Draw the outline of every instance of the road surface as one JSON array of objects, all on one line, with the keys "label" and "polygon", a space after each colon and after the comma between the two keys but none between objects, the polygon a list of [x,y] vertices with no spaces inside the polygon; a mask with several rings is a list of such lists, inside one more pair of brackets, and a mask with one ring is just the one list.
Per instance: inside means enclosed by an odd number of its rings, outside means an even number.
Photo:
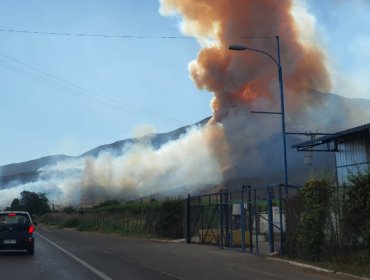
[{"label": "road surface", "polygon": [[214,246],[157,241],[152,241],[130,238],[124,238],[118,235],[114,235],[66,230],[43,226],[37,226],[36,231],[36,244],[34,257],[18,253],[0,253],[0,280],[35,279],[39,280],[46,279],[71,279],[75,280],[82,279],[96,280],[125,279],[131,280],[142,279],[208,279],[212,280],[225,279],[231,280],[244,279],[253,279],[276,280],[287,279],[314,280],[337,279],[334,275],[330,275],[296,267],[288,264],[271,262],[261,257],[230,250],[223,250]]}]

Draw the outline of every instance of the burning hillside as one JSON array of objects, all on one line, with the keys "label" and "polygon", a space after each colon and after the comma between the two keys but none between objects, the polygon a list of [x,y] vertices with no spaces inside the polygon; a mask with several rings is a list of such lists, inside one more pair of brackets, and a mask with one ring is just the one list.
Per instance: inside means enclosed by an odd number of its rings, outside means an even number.
[{"label": "burning hillside", "polygon": [[280,137],[281,119],[275,116],[250,114],[250,110],[280,111],[280,100],[277,68],[271,58],[263,54],[248,51],[234,52],[227,48],[232,44],[244,44],[267,53],[276,58],[277,53],[275,36],[280,35],[281,60],[286,101],[287,128],[294,131],[315,130],[338,130],[370,117],[366,110],[354,118],[339,118],[338,110],[350,114],[354,111],[353,102],[347,104],[345,100],[325,93],[331,90],[330,74],[326,67],[326,54],[319,46],[314,23],[306,10],[295,1],[245,0],[161,0],[161,13],[166,16],[174,16],[180,20],[182,33],[197,39],[201,47],[196,59],[189,64],[189,71],[196,86],[213,93],[214,97],[211,103],[212,117],[207,124],[191,126],[177,138],[155,147],[151,141],[153,134],[141,137],[122,146],[119,153],[107,150],[99,153],[56,163],[39,169],[38,180],[28,183],[12,183],[11,189],[1,191],[1,204],[13,198],[16,193],[24,189],[46,192],[61,203],[70,204],[99,201],[106,198],[145,196],[161,192],[166,193],[179,189],[191,191],[205,185],[219,184],[227,180],[260,176],[264,176],[264,183],[280,183],[269,180],[266,174],[282,171],[282,155]]}]

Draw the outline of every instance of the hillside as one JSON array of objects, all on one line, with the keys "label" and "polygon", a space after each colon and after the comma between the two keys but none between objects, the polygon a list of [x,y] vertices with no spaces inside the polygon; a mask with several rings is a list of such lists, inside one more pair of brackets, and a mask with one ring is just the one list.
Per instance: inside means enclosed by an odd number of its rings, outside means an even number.
[{"label": "hillside", "polygon": [[[310,131],[329,132],[334,132],[369,122],[370,116],[370,100],[345,98],[334,94],[327,94],[312,90],[310,94],[295,97],[287,102],[304,102],[305,106],[298,111],[290,109],[287,114],[287,131],[300,132]],[[237,166],[232,174],[224,177],[224,182],[219,185],[211,185],[206,182],[195,189],[193,185],[189,190],[186,182],[182,182],[182,185],[175,185],[167,192],[173,194],[181,194],[200,190],[204,191],[219,188],[238,189],[243,185],[264,186],[283,182],[282,143],[280,129],[275,127],[275,132],[267,137],[255,137],[249,145],[238,151]],[[67,178],[72,174],[82,172],[75,169],[52,169],[40,175],[40,168],[71,160],[79,160],[89,157],[97,158],[104,150],[113,156],[121,156],[124,151],[123,147],[136,143],[141,139],[126,139],[99,146],[77,156],[58,155],[50,156],[24,162],[0,166],[0,189],[9,188],[31,182],[35,182],[39,179],[44,182],[53,177]],[[309,177],[311,167],[303,164],[304,154],[291,149],[291,145],[307,140],[307,138],[287,134],[289,183],[295,185],[303,184]],[[330,153],[314,153],[313,169],[316,175],[334,177],[334,154]],[[153,148],[158,149],[163,145],[171,141],[179,139],[192,126],[185,126],[169,132],[155,134],[148,138]],[[109,193],[98,185],[93,185],[84,190],[90,198],[97,195],[102,199],[117,196],[117,192]],[[119,195],[134,195],[131,188]],[[209,117],[195,124],[201,126],[209,121]],[[251,116],[249,121],[256,121]],[[159,174],[164,177],[167,174]],[[203,167],[199,165],[200,171]],[[160,189],[157,193],[161,195]]]},{"label": "hillside", "polygon": [[[63,161],[87,157],[87,156],[96,157],[103,151],[108,151],[112,154],[119,156],[122,152],[122,149],[125,145],[135,143],[139,139],[123,139],[125,140],[120,140],[113,143],[102,145],[92,149],[78,156],[58,155],[53,155],[32,160],[25,162],[16,163],[0,166],[0,189],[6,188],[9,183],[14,182],[18,184],[36,181],[39,175],[39,169],[45,166],[50,166]],[[187,126],[184,126],[167,133],[160,133],[153,135],[150,139],[152,146],[157,149],[164,144],[170,141],[178,139],[181,135],[185,133],[187,129],[191,127],[191,125]],[[193,125],[203,125],[210,119],[207,118]]]}]

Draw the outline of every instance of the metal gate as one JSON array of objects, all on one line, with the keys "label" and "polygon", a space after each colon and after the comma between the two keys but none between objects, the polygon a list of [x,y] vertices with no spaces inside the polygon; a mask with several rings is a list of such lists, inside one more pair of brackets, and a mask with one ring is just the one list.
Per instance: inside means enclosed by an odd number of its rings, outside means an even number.
[{"label": "metal gate", "polygon": [[282,252],[282,241],[284,237],[285,220],[284,216],[284,197],[286,194],[282,191],[283,185],[277,185],[264,188],[251,188],[250,186],[244,187],[238,191],[232,191],[222,190],[219,192],[202,195],[192,196],[188,195],[186,202],[186,239],[187,243],[195,242],[207,244],[212,244],[224,247],[239,249],[259,254],[267,254],[275,252]]}]

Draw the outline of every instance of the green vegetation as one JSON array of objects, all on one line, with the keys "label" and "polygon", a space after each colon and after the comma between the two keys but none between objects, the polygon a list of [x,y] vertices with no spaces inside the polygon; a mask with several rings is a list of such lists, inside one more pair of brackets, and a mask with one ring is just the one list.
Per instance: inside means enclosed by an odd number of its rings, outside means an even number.
[{"label": "green vegetation", "polygon": [[158,216],[156,224],[156,230],[159,235],[169,237],[174,237],[178,238],[183,236],[183,230],[181,226],[183,222],[184,208],[184,204],[183,200],[179,199],[175,200],[167,199],[160,203],[158,209]]},{"label": "green vegetation", "polygon": [[32,215],[41,215],[50,212],[50,208],[48,199],[44,193],[38,193],[26,191],[23,191],[20,195],[20,199],[16,198],[11,203],[10,207],[5,208],[4,210],[9,211],[26,211],[30,213]]},{"label": "green vegetation", "polygon": [[46,224],[66,228],[74,228],[85,231],[98,231],[112,233],[119,233],[123,235],[130,235],[152,237],[177,238],[183,237],[183,227],[184,203],[183,199],[167,199],[163,201],[149,200],[151,201],[132,201],[124,203],[120,203],[117,201],[107,201],[91,208],[75,209],[72,207],[65,207],[62,212],[52,212],[40,217],[39,221]]},{"label": "green vegetation", "polygon": [[345,271],[361,275],[370,275],[370,174],[359,172],[350,176],[347,185],[339,187],[332,187],[324,180],[311,180],[300,190],[297,196],[285,202],[286,222],[285,250],[288,257],[321,264],[326,263],[331,269]]},{"label": "green vegetation", "polygon": [[298,229],[299,234],[298,237],[298,241],[302,247],[303,257],[315,261],[320,261],[324,253],[323,249],[325,237],[325,228],[326,218],[329,212],[329,200],[331,192],[331,188],[325,181],[313,180],[314,181],[307,182],[300,192],[303,203],[303,207],[301,215],[301,220]]},{"label": "green vegetation", "polygon": [[303,259],[311,261],[320,261],[323,257],[324,252],[325,232],[326,219],[329,213],[329,201],[331,193],[331,188],[325,180],[311,180],[305,184],[303,188],[301,188],[297,196],[291,200],[286,205],[286,216],[287,220],[286,237],[286,247],[287,255],[290,257]]},{"label": "green vegetation", "polygon": [[349,180],[349,184],[347,194],[347,198],[344,203],[344,208],[343,215],[345,227],[345,232],[347,235],[351,247],[356,251],[361,251],[366,250],[370,257],[370,173],[358,173],[350,175]]}]

